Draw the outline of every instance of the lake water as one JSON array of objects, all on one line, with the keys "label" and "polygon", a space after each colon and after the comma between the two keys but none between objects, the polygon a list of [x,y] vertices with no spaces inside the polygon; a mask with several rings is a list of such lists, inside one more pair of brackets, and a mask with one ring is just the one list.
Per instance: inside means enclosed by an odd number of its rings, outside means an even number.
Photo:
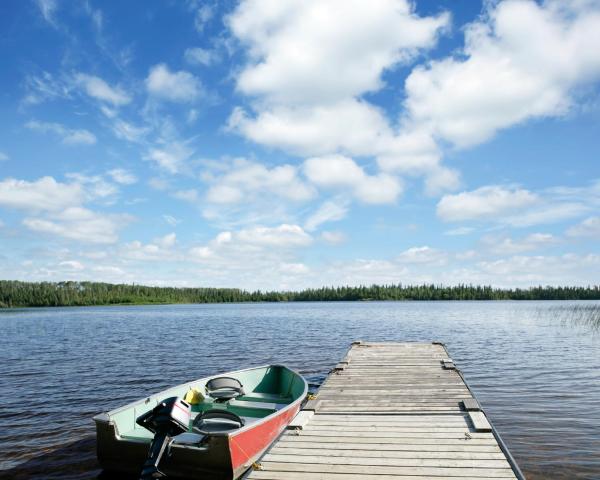
[{"label": "lake water", "polygon": [[259,364],[284,363],[300,371],[315,385],[323,381],[329,369],[343,357],[352,340],[379,341],[443,341],[528,479],[600,479],[600,302],[346,302],[342,303],[301,303],[146,306],[0,310],[0,478],[86,479],[99,477],[100,471],[95,460],[92,416],[175,384],[221,372]]}]

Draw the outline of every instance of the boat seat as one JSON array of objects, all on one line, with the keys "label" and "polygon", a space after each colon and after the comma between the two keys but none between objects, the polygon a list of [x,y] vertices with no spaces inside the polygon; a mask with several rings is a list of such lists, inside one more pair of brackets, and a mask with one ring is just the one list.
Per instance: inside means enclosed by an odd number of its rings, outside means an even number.
[{"label": "boat seat", "polygon": [[206,384],[205,388],[207,395],[214,399],[217,402],[225,402],[243,395],[245,394],[243,386],[237,378],[223,376],[210,379]]},{"label": "boat seat", "polygon": [[262,417],[255,417],[241,416],[245,423],[245,425],[252,425],[250,424],[256,423],[262,420]]},{"label": "boat seat", "polygon": [[175,444],[187,446],[198,446],[202,442],[205,437],[206,436],[201,434],[190,432],[185,432],[173,437],[173,443]]},{"label": "boat seat", "polygon": [[212,409],[204,412],[196,417],[193,422],[193,428],[194,432],[202,434],[218,433],[228,432],[240,429],[245,425],[245,420],[233,412],[227,410],[217,409]]},{"label": "boat seat", "polygon": [[230,407],[238,407],[253,408],[257,409],[277,411],[287,406],[287,404],[281,403],[271,403],[234,399],[229,402]]},{"label": "boat seat", "polygon": [[256,398],[257,399],[269,402],[280,403],[290,403],[292,400],[292,398],[288,396],[283,396],[280,394],[263,393],[253,392],[249,392],[243,396],[243,400],[248,400]]}]

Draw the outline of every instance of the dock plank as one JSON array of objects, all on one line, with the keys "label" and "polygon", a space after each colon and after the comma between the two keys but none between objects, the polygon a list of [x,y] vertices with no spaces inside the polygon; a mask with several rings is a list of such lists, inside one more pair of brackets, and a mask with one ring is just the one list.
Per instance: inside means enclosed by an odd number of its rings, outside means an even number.
[{"label": "dock plank", "polygon": [[510,468],[462,468],[394,466],[350,465],[333,465],[321,463],[306,463],[276,462],[271,461],[262,463],[264,470],[270,470],[284,472],[305,472],[328,473],[348,473],[352,474],[361,473],[367,474],[410,475],[433,476],[472,476],[506,478],[514,478],[514,474]]}]

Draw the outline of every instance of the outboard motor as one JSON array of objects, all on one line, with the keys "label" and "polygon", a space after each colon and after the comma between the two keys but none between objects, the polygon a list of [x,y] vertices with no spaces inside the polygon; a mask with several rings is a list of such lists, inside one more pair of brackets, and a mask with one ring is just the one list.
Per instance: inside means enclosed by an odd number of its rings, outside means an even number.
[{"label": "outboard motor", "polygon": [[165,474],[161,472],[158,468],[161,459],[173,437],[188,430],[191,417],[191,408],[188,403],[177,397],[170,397],[160,402],[156,407],[137,418],[135,423],[149,430],[155,434],[150,447],[147,458],[142,469],[140,480],[147,480],[165,477]]}]

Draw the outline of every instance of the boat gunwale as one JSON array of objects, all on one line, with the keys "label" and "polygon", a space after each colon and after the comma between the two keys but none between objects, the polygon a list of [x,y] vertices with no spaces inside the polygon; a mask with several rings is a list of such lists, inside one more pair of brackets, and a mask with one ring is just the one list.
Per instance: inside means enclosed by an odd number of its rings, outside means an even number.
[{"label": "boat gunwale", "polygon": [[308,383],[301,374],[285,365],[278,364],[273,366],[279,366],[287,369],[300,378],[304,384],[304,388],[302,394],[295,400],[284,407],[260,419],[259,421],[246,425],[239,429],[219,435],[217,431],[217,436],[222,436],[233,437],[257,427],[286,412],[302,402],[306,398],[308,391]]},{"label": "boat gunwale", "polygon": [[[259,426],[294,407],[303,401],[307,394],[308,390],[308,383],[300,373],[284,364],[267,364],[233,371],[225,372],[176,385],[107,412],[103,412],[98,414],[93,417],[94,423],[112,424],[116,427],[110,416],[132,408],[138,405],[154,396],[158,396],[162,393],[201,381],[219,377],[224,375],[257,370],[264,368],[277,367],[285,368],[301,379],[304,384],[304,388],[302,394],[296,399],[282,408],[273,412],[257,421],[230,432],[212,432],[206,436],[219,437],[232,437],[250,430]],[[115,433],[118,438],[128,441],[134,440],[129,438],[125,439],[119,434],[115,427]]]}]

